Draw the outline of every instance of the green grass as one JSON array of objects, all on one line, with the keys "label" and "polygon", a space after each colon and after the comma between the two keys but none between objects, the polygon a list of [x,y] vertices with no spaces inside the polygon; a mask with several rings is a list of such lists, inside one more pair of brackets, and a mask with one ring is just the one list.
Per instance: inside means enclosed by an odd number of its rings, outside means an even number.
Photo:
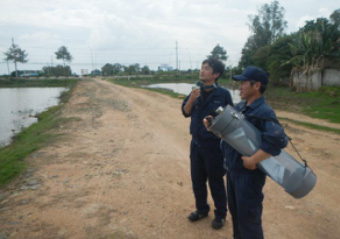
[{"label": "green grass", "polygon": [[318,130],[329,132],[335,133],[340,135],[340,129],[333,128],[325,126],[318,125],[311,123],[295,120],[287,118],[279,117],[278,116],[279,120],[283,120],[291,122],[295,124],[303,126],[309,128],[313,129]]},{"label": "green grass", "polygon": [[0,88],[20,87],[66,87],[73,84],[79,80],[69,79],[51,79],[37,80],[17,79],[7,79],[5,80],[0,80]]},{"label": "green grass", "polygon": [[271,87],[264,93],[268,101],[274,108],[289,111],[305,114],[314,118],[325,119],[331,122],[336,123],[340,123],[340,87],[322,87],[319,91],[307,92],[295,92],[287,88]]},{"label": "green grass", "polygon": [[[59,105],[52,107],[48,110],[38,115],[38,122],[25,129],[14,138],[12,144],[1,149],[0,150],[0,187],[4,186],[7,183],[22,172],[27,166],[23,159],[30,154],[40,148],[56,140],[60,135],[48,133],[50,130],[57,127],[64,122],[71,119],[60,118],[60,113],[61,103]],[[61,96],[61,102],[64,103],[68,101],[75,86],[76,81],[68,82],[66,86],[70,87],[70,91],[64,92]]]}]

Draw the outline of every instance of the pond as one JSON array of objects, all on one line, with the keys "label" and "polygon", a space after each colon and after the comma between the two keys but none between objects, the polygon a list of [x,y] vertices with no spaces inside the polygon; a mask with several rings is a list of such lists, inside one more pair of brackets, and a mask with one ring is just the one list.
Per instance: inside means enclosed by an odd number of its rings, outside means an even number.
[{"label": "pond", "polygon": [[[159,84],[154,84],[145,86],[143,87],[150,88],[167,89],[179,94],[188,95],[192,90],[192,88],[193,84],[183,83],[163,83]],[[236,104],[241,101],[239,94],[239,90],[235,90],[228,88],[227,88],[230,92],[233,100],[233,103]],[[226,88],[227,87],[221,86],[224,88]]]},{"label": "pond", "polygon": [[13,136],[18,133],[24,128],[26,128],[37,121],[36,115],[59,103],[59,97],[61,93],[68,89],[64,87],[42,88],[0,88],[0,148],[9,144]]}]

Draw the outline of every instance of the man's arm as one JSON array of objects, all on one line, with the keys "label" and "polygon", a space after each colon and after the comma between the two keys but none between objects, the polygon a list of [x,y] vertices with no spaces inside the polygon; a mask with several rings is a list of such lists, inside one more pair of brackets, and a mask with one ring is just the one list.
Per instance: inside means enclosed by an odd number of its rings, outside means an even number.
[{"label": "man's arm", "polygon": [[196,89],[192,91],[186,103],[183,108],[183,113],[186,115],[190,116],[192,112],[193,106],[193,104],[195,101],[200,95],[200,89]]},{"label": "man's arm", "polygon": [[270,118],[274,120],[264,120],[264,126],[262,132],[262,143],[260,147],[257,152],[256,152],[251,156],[242,156],[243,164],[245,168],[252,170],[256,169],[256,164],[270,157],[271,156],[275,156],[280,154],[282,148],[286,147],[286,135],[284,134],[284,130],[277,120],[275,113],[271,111],[267,118]]},{"label": "man's arm", "polygon": [[242,156],[243,163],[244,167],[250,170],[255,170],[256,168],[256,164],[270,157],[272,155],[266,152],[261,149],[260,149],[252,155],[250,156]]}]

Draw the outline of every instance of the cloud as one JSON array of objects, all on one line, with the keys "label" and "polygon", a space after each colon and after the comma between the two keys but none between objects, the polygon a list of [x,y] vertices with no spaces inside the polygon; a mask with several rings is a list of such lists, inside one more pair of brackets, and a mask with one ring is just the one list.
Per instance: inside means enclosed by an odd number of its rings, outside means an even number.
[{"label": "cloud", "polygon": [[[3,0],[0,10],[0,51],[8,49],[11,37],[25,50],[29,53],[30,63],[38,65],[38,63],[50,62],[54,53],[60,46],[65,45],[73,56],[72,69],[91,66],[91,56],[99,68],[106,63],[118,62],[124,64],[140,63],[149,65],[152,69],[156,69],[159,64],[164,63],[175,66],[177,40],[179,59],[183,69],[202,61],[218,43],[226,49],[231,60],[236,64],[240,57],[241,50],[250,34],[247,24],[249,14],[257,14],[258,7],[269,2],[264,0],[250,1],[218,0],[186,0],[182,1],[172,0],[163,1],[147,0],[57,0],[53,1],[39,0],[26,1],[18,0]],[[282,3],[289,15],[288,23],[296,25],[296,29],[304,25],[305,21],[314,19],[319,16],[329,16],[330,9],[337,4],[328,0],[323,1],[303,0],[299,2],[288,0]],[[6,67],[0,62],[0,75]]]},{"label": "cloud", "polygon": [[333,11],[326,7],[323,7],[319,9],[320,18],[321,17],[329,18],[329,17],[332,13],[334,10]]},{"label": "cloud", "polygon": [[307,15],[304,16],[299,18],[299,19],[296,24],[296,28],[298,29],[304,26],[305,26],[306,22],[307,21],[315,19],[314,17]]},{"label": "cloud", "polygon": [[335,10],[330,10],[329,8],[325,7],[321,7],[316,13],[314,16],[310,15],[305,15],[299,18],[296,24],[296,28],[298,29],[306,25],[306,21],[314,20],[318,18],[329,18],[329,17],[332,13]]}]

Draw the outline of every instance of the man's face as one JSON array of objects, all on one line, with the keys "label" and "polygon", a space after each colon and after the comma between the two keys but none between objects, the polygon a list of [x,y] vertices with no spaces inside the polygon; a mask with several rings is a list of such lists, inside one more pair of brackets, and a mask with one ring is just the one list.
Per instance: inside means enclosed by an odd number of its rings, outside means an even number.
[{"label": "man's face", "polygon": [[259,90],[259,82],[256,82],[256,83],[252,85],[250,81],[240,81],[239,84],[240,95],[241,99],[246,100],[250,99],[251,98],[256,95],[258,90]]},{"label": "man's face", "polygon": [[213,73],[213,71],[212,67],[210,67],[208,63],[206,63],[201,66],[201,68],[199,78],[200,80],[206,84],[211,84],[215,83],[215,79],[219,76],[219,73]]}]

